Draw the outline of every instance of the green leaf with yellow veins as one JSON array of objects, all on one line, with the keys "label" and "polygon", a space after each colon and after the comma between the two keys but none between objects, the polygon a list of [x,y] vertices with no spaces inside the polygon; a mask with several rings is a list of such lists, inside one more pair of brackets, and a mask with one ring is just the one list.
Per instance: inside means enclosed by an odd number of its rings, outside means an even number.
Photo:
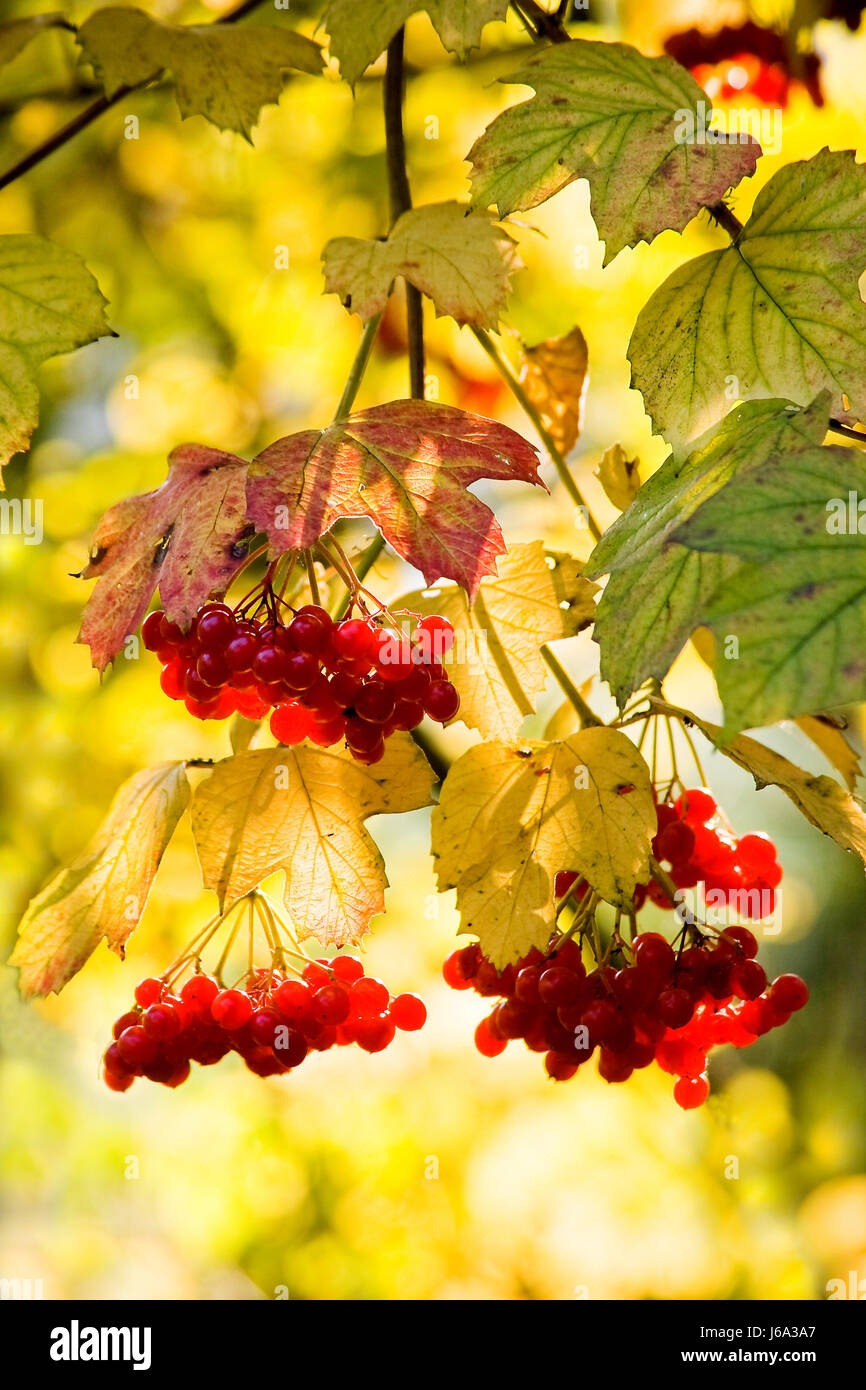
[{"label": "green leaf with yellow veins", "polygon": [[33,15],[12,20],[0,26],[0,68],[10,62],[40,33],[50,28],[64,28],[74,32],[74,27],[62,13],[53,12]]},{"label": "green leaf with yellow veins", "polygon": [[730,412],[684,459],[671,455],[640,489],[628,510],[608,529],[587,562],[587,575],[612,574],[598,603],[594,636],[601,648],[601,672],[621,707],[633,691],[651,676],[662,680],[719,588],[741,567],[741,561],[726,554],[699,554],[679,542],[678,527],[741,470],[759,469],[780,449],[788,457],[821,443],[827,428],[827,395],[823,394],[804,412],[783,401],[750,401]]},{"label": "green leaf with yellow veins", "polygon": [[84,852],[67,868],[61,870],[29,904],[19,927],[19,937],[9,962],[20,968],[20,989],[25,998],[59,992],[84,964],[102,939],[123,959],[126,942],[141,917],[161,858],[190,797],[184,764],[170,761],[137,773],[119,789],[107,817]]},{"label": "green leaf with yellow veins", "polygon": [[600,238],[605,242],[605,265],[625,247],[651,240],[664,229],[682,230],[702,207],[716,203],[728,189],[753,172],[761,147],[750,138],[693,139],[711,109],[706,95],[686,70],[669,57],[647,57],[628,45],[575,39],[543,50],[503,80],[533,87],[536,96],[498,115],[470,151],[473,202],[481,206],[497,205],[500,215],[540,204],[576,179],[586,178],[590,184],[591,208]]},{"label": "green leaf with yellow veins", "polygon": [[325,14],[325,23],[330,39],[331,54],[339,61],[343,78],[353,86],[368,66],[382,54],[398,31],[413,14],[425,10],[433,23],[445,48],[463,58],[471,49],[479,46],[483,28],[489,21],[505,19],[509,0],[332,0]]},{"label": "green leaf with yellow veins", "polygon": [[424,756],[406,734],[395,734],[388,740],[384,757],[372,767],[357,763],[344,748],[282,747],[244,751],[218,764],[197,790],[192,807],[192,827],[205,885],[217,893],[221,909],[228,908],[274,873],[285,871],[284,902],[300,937],[316,936],[324,945],[356,944],[369,929],[370,918],[384,909],[385,870],[382,856],[363,822],[373,814],[409,811],[430,804],[434,778]]},{"label": "green leaf with yellow veins", "polygon": [[0,235],[0,469],[17,452],[25,450],[38,421],[39,400],[35,369],[46,359],[67,352],[112,332],[104,318],[105,301],[92,275],[77,255],[38,236],[27,234]]},{"label": "green leaf with yellow veins", "polygon": [[602,727],[582,730],[562,742],[525,744],[517,747],[498,742],[477,744],[454,763],[443,785],[440,801],[432,816],[432,842],[440,891],[455,887],[462,931],[475,933],[485,955],[499,968],[518,959],[534,946],[545,950],[555,926],[554,877],[560,869],[579,871],[607,902],[626,905],[637,883],[648,881],[651,842],[657,823],[649,769],[631,741],[619,731]]},{"label": "green leaf with yellow veins", "polygon": [[651,297],[639,315],[629,346],[633,386],[641,392],[655,430],[679,450],[697,438],[720,414],[732,392],[739,398],[783,397],[804,406],[826,388],[832,417],[851,423],[866,418],[866,311],[857,284],[866,264],[866,164],[856,164],[854,152],[823,150],[812,159],[784,165],[759,193],[751,216],[733,246],[697,257],[676,270]]},{"label": "green leaf with yellow veins", "polygon": [[202,115],[221,129],[234,131],[249,139],[264,106],[278,102],[288,68],[316,74],[323,70],[323,52],[315,42],[289,29],[275,26],[236,27],[223,25],[175,26],[159,21],[134,8],[107,7],[92,14],[79,29],[79,40],[87,60],[91,62],[109,98],[126,87],[133,87],[152,80],[168,71],[172,74],[178,106],[183,117]]},{"label": "green leaf with yellow veins", "polygon": [[413,208],[400,216],[385,241],[340,237],[329,240],[323,251],[326,291],[338,294],[346,306],[365,320],[384,310],[395,276],[402,276],[431,299],[439,315],[451,315],[458,323],[496,329],[509,291],[511,275],[522,265],[512,238],[486,212],[474,213],[467,207],[452,201]]},{"label": "green leaf with yellow veins", "polygon": [[533,713],[535,699],[544,687],[548,672],[538,650],[543,643],[573,636],[594,620],[596,587],[581,576],[582,563],[563,553],[547,557],[541,542],[512,546],[498,561],[496,575],[482,581],[472,604],[464,590],[456,585],[411,593],[391,607],[423,615],[437,613],[447,618],[455,629],[454,647],[445,661],[450,679],[461,697],[458,718],[487,737],[514,736],[526,715]]}]

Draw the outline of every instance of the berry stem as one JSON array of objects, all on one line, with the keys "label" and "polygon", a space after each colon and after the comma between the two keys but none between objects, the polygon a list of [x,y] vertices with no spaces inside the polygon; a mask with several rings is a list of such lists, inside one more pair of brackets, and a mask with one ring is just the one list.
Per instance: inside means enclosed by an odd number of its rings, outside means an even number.
[{"label": "berry stem", "polygon": [[349,416],[367,367],[382,316],[381,312],[367,321],[363,328],[358,348],[338,405],[335,412],[333,423],[345,420]]},{"label": "berry stem", "polygon": [[[378,531],[375,536],[358,558],[353,567],[353,572],[359,581],[365,577],[384,548],[384,538]],[[336,622],[345,616],[352,601],[352,595],[347,593],[339,605],[333,616]]]},{"label": "berry stem", "polygon": [[303,552],[313,604],[320,606],[321,603],[317,579],[315,572],[315,564],[312,549],[307,549]]},{"label": "berry stem", "polygon": [[560,687],[579,716],[583,727],[594,727],[601,726],[603,722],[588,705],[548,644],[544,644],[540,649],[541,655]]}]

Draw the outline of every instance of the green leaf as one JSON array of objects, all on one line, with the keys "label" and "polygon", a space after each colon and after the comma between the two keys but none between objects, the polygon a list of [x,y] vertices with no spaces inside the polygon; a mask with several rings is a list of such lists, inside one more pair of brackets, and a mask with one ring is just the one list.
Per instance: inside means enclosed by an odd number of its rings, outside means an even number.
[{"label": "green leaf", "polygon": [[25,450],[38,421],[38,391],[35,370],[42,361],[112,333],[104,318],[105,301],[94,278],[77,255],[38,236],[26,234],[0,235],[0,469],[18,451]]},{"label": "green leaf", "polygon": [[367,67],[381,55],[397,32],[411,15],[422,10],[428,13],[446,49],[462,57],[480,44],[483,27],[487,22],[505,19],[509,0],[333,0],[326,11],[325,22],[330,39],[330,51],[339,62],[343,78],[353,86]]},{"label": "green leaf", "polygon": [[863,457],[857,450],[840,446],[813,447],[792,454],[779,450],[758,469],[750,468],[733,478],[676,532],[679,541],[695,550],[733,554],[747,562],[722,585],[704,611],[704,619],[718,641],[716,676],[725,711],[724,739],[742,730],[807,713],[815,713],[866,698],[866,517],[856,509],[863,482]]},{"label": "green leaf", "polygon": [[166,762],[137,773],[119,788],[106,818],[84,852],[68,868],[62,869],[30,903],[19,926],[19,937],[9,963],[20,967],[20,989],[25,998],[59,992],[84,964],[102,939],[123,959],[126,942],[141,918],[160,860],[190,797],[184,763]]},{"label": "green leaf", "polygon": [[512,238],[485,212],[471,213],[469,208],[453,201],[413,208],[399,218],[385,241],[340,236],[329,241],[323,251],[326,291],[339,294],[346,307],[367,320],[384,309],[395,276],[400,275],[433,300],[437,313],[453,317],[458,323],[496,329],[509,289],[510,275],[522,266]]},{"label": "green leaf", "polygon": [[263,106],[278,102],[288,68],[316,74],[323,68],[323,51],[311,40],[288,29],[274,26],[243,27],[212,25],[181,27],[163,23],[134,8],[110,7],[94,12],[80,28],[79,39],[86,58],[92,63],[110,98],[124,87],[135,87],[170,71],[174,80],[176,98],[182,117],[202,115],[221,129],[236,131],[249,139]]},{"label": "green leaf", "polygon": [[0,68],[13,60],[40,32],[52,27],[63,28],[74,32],[74,27],[62,13],[52,12],[15,19],[0,26]]},{"label": "green leaf", "polygon": [[689,117],[695,130],[700,121],[698,102],[707,116],[711,108],[704,92],[687,72],[669,57],[649,58],[628,45],[576,39],[541,51],[504,80],[531,86],[537,95],[497,116],[471,149],[473,202],[482,206],[497,205],[500,215],[537,206],[577,178],[586,178],[590,182],[592,211],[600,237],[606,244],[605,265],[625,247],[652,239],[664,229],[682,230],[701,208],[719,201],[726,190],[754,171],[760,148],[751,138],[701,142],[687,138]]},{"label": "green leaf", "polygon": [[823,388],[830,391],[830,414],[845,422],[866,418],[866,312],[857,284],[866,262],[866,164],[857,164],[852,151],[832,152],[825,149],[812,159],[786,165],[777,172],[756,199],[752,215],[733,247],[696,257],[669,276],[640,312],[629,346],[633,386],[641,392],[655,429],[677,449],[696,439],[718,416],[729,398],[783,397],[805,406]]},{"label": "green leaf", "polygon": [[612,574],[598,605],[594,636],[601,648],[601,673],[621,705],[649,677],[663,678],[691,633],[703,622],[702,614],[718,588],[740,568],[740,561],[728,555],[700,555],[680,545],[678,527],[741,469],[758,468],[780,448],[791,454],[821,442],[827,427],[826,395],[803,412],[783,401],[748,402],[732,411],[684,460],[671,455],[640,489],[632,505],[607,531],[587,562],[587,577]]}]

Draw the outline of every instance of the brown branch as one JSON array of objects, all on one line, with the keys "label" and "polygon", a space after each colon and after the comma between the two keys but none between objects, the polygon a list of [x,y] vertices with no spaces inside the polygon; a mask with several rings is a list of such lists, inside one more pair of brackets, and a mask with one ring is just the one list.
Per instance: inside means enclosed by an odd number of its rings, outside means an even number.
[{"label": "brown branch", "polygon": [[[383,94],[391,227],[412,205],[411,192],[407,173],[403,119],[404,68],[403,63],[404,31],[402,27],[389,44]],[[424,399],[425,358],[423,329],[423,307],[421,292],[406,280],[405,284],[411,397],[418,399]]]}]

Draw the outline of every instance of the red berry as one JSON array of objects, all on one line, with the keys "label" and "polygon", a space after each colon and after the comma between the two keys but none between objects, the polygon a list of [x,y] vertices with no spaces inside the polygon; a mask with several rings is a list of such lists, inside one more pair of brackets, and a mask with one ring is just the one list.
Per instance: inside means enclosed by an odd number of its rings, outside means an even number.
[{"label": "red berry", "polygon": [[794,974],[784,974],[774,979],[769,992],[769,1001],[777,1010],[790,1013],[797,1011],[805,1005],[809,997],[809,990],[802,978]]},{"label": "red berry", "polygon": [[767,981],[766,973],[760,963],[752,959],[746,959],[735,966],[732,978],[736,993],[746,1000],[755,1000],[761,995],[766,987]]},{"label": "red berry", "polygon": [[211,1016],[219,1026],[229,1031],[237,1030],[247,1023],[252,1013],[252,1005],[248,996],[242,991],[235,989],[226,989],[220,991],[215,997],[211,1005]]},{"label": "red berry", "polygon": [[350,1010],[350,992],[339,983],[329,983],[317,991],[313,996],[311,1006],[312,1016],[322,1024],[335,1025],[342,1023],[348,1017]]},{"label": "red berry", "polygon": [[181,1029],[181,1019],[177,1011],[170,1004],[154,1004],[148,1008],[143,1017],[143,1026],[148,1036],[159,1042],[167,1041],[177,1036]]},{"label": "red berry", "polygon": [[294,746],[303,742],[311,727],[312,722],[310,711],[295,701],[291,700],[277,706],[270,717],[269,726],[272,734],[280,743],[290,746]]},{"label": "red berry", "polygon": [[386,986],[379,980],[374,977],[365,976],[351,985],[349,992],[351,1004],[351,1012],[356,1016],[369,1017],[383,1012],[389,1005],[390,994]]},{"label": "red berry", "polygon": [[392,1020],[396,1027],[403,1031],[416,1031],[422,1028],[427,1018],[427,1009],[422,999],[417,995],[410,993],[404,993],[395,997],[391,1002],[389,1011]]},{"label": "red berry", "polygon": [[117,1040],[117,1046],[119,1055],[130,1070],[139,1071],[153,1061],[157,1055],[158,1045],[145,1031],[142,1025],[135,1025],[126,1029]]},{"label": "red berry", "polygon": [[137,985],[134,992],[135,1001],[144,1008],[159,1001],[163,991],[163,982],[154,978],[146,978]]},{"label": "red berry", "polygon": [[265,645],[260,647],[254,658],[251,669],[258,680],[266,684],[274,684],[282,681],[288,668],[289,656],[285,651],[275,645]]},{"label": "red berry", "polygon": [[224,605],[210,604],[201,610],[195,628],[195,636],[200,647],[214,651],[223,651],[236,634],[236,625],[233,612]]},{"label": "red berry", "polygon": [[581,990],[581,977],[575,972],[559,965],[551,965],[541,973],[538,984],[539,997],[544,1004],[550,1007],[573,1004],[577,999]]},{"label": "red berry", "polygon": [[193,1012],[202,1014],[209,1013],[211,1004],[219,991],[219,987],[216,981],[205,975],[195,975],[186,981],[180,992],[181,998],[186,1006]]},{"label": "red berry", "polygon": [[460,707],[460,698],[454,686],[446,680],[432,682],[424,698],[424,709],[429,716],[436,721],[445,724],[455,717]]},{"label": "red berry", "polygon": [[138,1025],[142,1020],[142,1015],[136,1011],[129,1011],[120,1016],[113,1025],[112,1035],[116,1040],[126,1028]]},{"label": "red berry", "polygon": [[345,983],[351,984],[364,976],[364,968],[360,961],[350,955],[339,955],[331,958],[330,965],[336,977]]},{"label": "red berry", "polygon": [[305,1058],[309,1049],[308,1041],[300,1030],[281,1024],[277,1029],[272,1047],[277,1057],[286,1068],[293,1068],[301,1064]]},{"label": "red berry", "polygon": [[677,987],[673,987],[664,990],[659,994],[655,1007],[655,1011],[658,1017],[668,1028],[675,1029],[683,1028],[691,1020],[694,1010],[694,1001],[691,995],[684,989]]},{"label": "red berry", "polygon": [[286,1018],[292,1020],[298,1020],[307,1016],[310,1011],[313,991],[305,981],[291,979],[283,982],[278,988],[273,996],[274,1002],[282,1015]]},{"label": "red berry", "polygon": [[705,789],[698,788],[685,791],[675,802],[675,808],[681,819],[691,826],[701,826],[706,825],[716,812],[717,806],[713,796]]},{"label": "red berry", "polygon": [[638,936],[635,941],[635,958],[642,971],[661,977],[668,975],[673,969],[675,962],[674,952],[669,942],[658,933],[647,932]]},{"label": "red berry", "polygon": [[310,652],[301,650],[288,653],[285,657],[285,664],[282,679],[286,686],[295,691],[302,692],[309,691],[315,684],[320,674],[320,669],[318,658]]},{"label": "red berry", "polygon": [[131,1073],[130,1068],[124,1060],[115,1041],[107,1048],[103,1058],[104,1068],[119,1077],[128,1077]]},{"label": "red berry", "polygon": [[171,699],[176,700],[183,699],[186,693],[186,686],[187,668],[183,662],[178,660],[173,660],[164,666],[160,676],[160,686],[163,692]]},{"label": "red berry", "polygon": [[357,619],[348,619],[335,625],[332,638],[334,650],[338,655],[350,660],[365,661],[371,666],[376,648],[375,636],[370,626],[364,621]]},{"label": "red berry", "polygon": [[357,1021],[354,1028],[355,1040],[360,1047],[367,1052],[374,1053],[384,1050],[393,1040],[396,1032],[395,1025],[388,1016],[382,1017],[363,1017]]},{"label": "red berry", "polygon": [[674,1100],[682,1109],[687,1110],[697,1108],[705,1102],[709,1094],[709,1081],[703,1074],[693,1077],[680,1076],[674,1086],[673,1091]]},{"label": "red berry", "polygon": [[507,1041],[497,1036],[492,1030],[488,1019],[483,1019],[477,1026],[474,1033],[474,1040],[476,1048],[482,1056],[491,1058],[500,1055],[507,1048]]},{"label": "red berry", "polygon": [[364,681],[353,702],[357,717],[375,724],[382,724],[391,717],[395,708],[395,696],[393,690],[383,681],[374,677]]},{"label": "red berry", "polygon": [[124,1077],[106,1069],[103,1074],[103,1079],[107,1087],[113,1092],[122,1093],[129,1089],[133,1082],[134,1076],[128,1072]]},{"label": "red berry", "polygon": [[296,614],[289,625],[288,631],[292,644],[297,650],[313,654],[321,652],[328,645],[330,633],[330,618],[327,625],[311,612]]},{"label": "red berry", "polygon": [[438,661],[451,650],[454,640],[454,627],[444,616],[434,614],[421,618],[411,638],[418,646],[425,662],[432,658]]},{"label": "red berry", "polygon": [[776,861],[776,849],[771,839],[766,835],[753,833],[745,835],[737,842],[737,859],[742,868],[753,876],[762,876],[765,869],[771,869]]},{"label": "red berry", "polygon": [[250,672],[258,650],[258,643],[255,636],[248,632],[239,632],[228,644],[222,654],[225,663],[231,672]]},{"label": "red berry", "polygon": [[208,687],[215,688],[223,686],[228,680],[231,674],[229,667],[220,653],[206,649],[199,657],[196,664],[196,674]]},{"label": "red berry", "polygon": [[598,1072],[601,1077],[608,1082],[617,1084],[628,1080],[634,1069],[626,1051],[613,1051],[606,1048],[602,1048],[599,1060]]},{"label": "red berry", "polygon": [[544,1062],[548,1077],[557,1082],[567,1081],[575,1075],[578,1069],[578,1064],[572,1056],[555,1051],[547,1051]]},{"label": "red berry", "polygon": [[141,632],[143,644],[148,651],[155,651],[163,644],[165,640],[162,634],[164,613],[160,610],[156,610],[147,615],[142,626]]},{"label": "red berry", "polygon": [[470,988],[472,984],[472,980],[464,976],[461,970],[461,959],[462,951],[458,949],[451,953],[444,962],[442,968],[443,977],[448,985],[454,990],[464,990]]},{"label": "red berry", "polygon": [[663,859],[676,863],[687,861],[692,855],[695,845],[695,835],[690,826],[682,821],[677,820],[665,827],[657,836],[655,842],[655,851],[658,858]]},{"label": "red berry", "polygon": [[518,972],[515,984],[515,997],[525,1003],[533,1005],[539,1003],[539,985],[540,973],[537,966],[526,966]]},{"label": "red berry", "polygon": [[725,929],[723,933],[723,939],[737,947],[747,959],[752,959],[757,955],[758,943],[753,933],[747,928],[740,926],[734,926]]}]

